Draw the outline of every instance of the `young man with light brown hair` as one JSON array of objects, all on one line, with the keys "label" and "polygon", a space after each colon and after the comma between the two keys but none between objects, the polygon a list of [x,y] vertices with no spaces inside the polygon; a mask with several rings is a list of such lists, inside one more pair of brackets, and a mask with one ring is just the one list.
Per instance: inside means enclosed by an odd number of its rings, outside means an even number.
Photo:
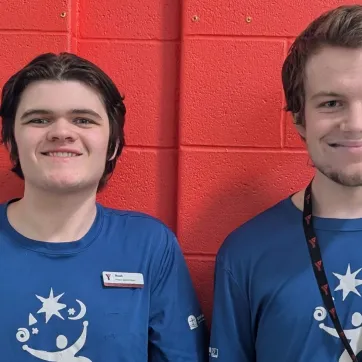
[{"label": "young man with light brown hair", "polygon": [[229,235],[218,252],[216,263],[214,305],[210,351],[210,361],[229,362],[295,362],[342,362],[362,360],[362,137],[362,5],[338,7],[322,15],[311,23],[295,40],[283,65],[282,76],[288,111],[292,113],[297,130],[305,141],[309,156],[315,168],[315,175],[306,188],[288,197],[235,230]]}]

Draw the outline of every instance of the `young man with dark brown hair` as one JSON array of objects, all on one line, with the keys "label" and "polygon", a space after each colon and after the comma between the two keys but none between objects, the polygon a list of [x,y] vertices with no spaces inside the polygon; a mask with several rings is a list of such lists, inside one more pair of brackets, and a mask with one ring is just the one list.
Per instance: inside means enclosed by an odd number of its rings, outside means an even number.
[{"label": "young man with dark brown hair", "polygon": [[0,109],[2,121],[2,140],[9,149],[14,171],[25,183],[24,195],[20,199],[12,200],[0,206],[0,360],[6,362],[48,361],[79,362],[116,362],[120,361],[147,362],[175,361],[202,362],[207,358],[204,347],[205,335],[203,318],[183,255],[174,234],[159,220],[144,214],[106,208],[96,202],[96,193],[104,187],[115,167],[124,145],[124,130],[125,108],[122,97],[112,80],[96,65],[73,54],[41,54],[11,77],[3,88]]}]

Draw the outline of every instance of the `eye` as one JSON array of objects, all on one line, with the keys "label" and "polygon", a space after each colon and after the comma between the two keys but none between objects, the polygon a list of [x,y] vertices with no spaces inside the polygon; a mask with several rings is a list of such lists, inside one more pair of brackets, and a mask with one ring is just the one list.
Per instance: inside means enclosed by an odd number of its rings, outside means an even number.
[{"label": "eye", "polygon": [[335,100],[329,100],[331,101],[324,102],[320,104],[320,107],[325,108],[335,108],[340,107],[342,106],[342,102]]},{"label": "eye", "polygon": [[81,125],[88,125],[96,123],[93,120],[85,118],[76,118],[74,121],[74,123]]},{"label": "eye", "polygon": [[39,119],[33,119],[28,122],[29,123],[37,124],[41,125],[44,124],[48,124],[49,122],[49,120],[47,119],[37,118]]}]

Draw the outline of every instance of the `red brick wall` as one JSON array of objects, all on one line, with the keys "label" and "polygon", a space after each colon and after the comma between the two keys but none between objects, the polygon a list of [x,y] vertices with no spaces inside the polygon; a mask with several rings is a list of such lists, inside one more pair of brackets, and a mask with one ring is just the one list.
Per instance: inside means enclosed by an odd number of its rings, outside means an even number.
[{"label": "red brick wall", "polygon": [[[176,232],[184,251],[206,314],[210,316],[212,300],[213,262],[216,251],[227,234],[235,227],[305,184],[311,173],[304,150],[283,110],[284,104],[280,76],[281,66],[290,43],[309,21],[325,10],[345,2],[340,0],[310,0],[306,2],[246,0],[144,0],[34,0],[30,1],[0,0],[0,86],[17,69],[40,52],[69,50],[94,61],[112,76],[125,96],[128,109],[126,131],[127,146],[107,190],[98,197],[108,206],[141,210],[161,218]],[[22,194],[22,183],[10,173],[7,153],[0,147],[0,201]]]}]

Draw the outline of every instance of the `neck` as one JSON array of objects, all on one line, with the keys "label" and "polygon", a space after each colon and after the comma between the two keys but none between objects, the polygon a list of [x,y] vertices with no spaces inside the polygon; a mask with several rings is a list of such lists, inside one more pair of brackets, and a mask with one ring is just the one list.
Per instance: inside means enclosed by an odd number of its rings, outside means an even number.
[{"label": "neck", "polygon": [[78,240],[84,236],[89,230],[94,221],[96,214],[96,190],[90,190],[69,194],[56,194],[33,188],[25,184],[24,196],[21,200],[9,205],[8,212],[8,217],[11,224],[18,232],[27,237],[34,240],[53,242],[68,242]]},{"label": "neck", "polygon": [[[348,187],[336,183],[318,171],[317,170],[312,186],[313,215],[325,218],[352,219],[362,218],[362,187]],[[293,196],[293,201],[298,208],[302,210],[303,206],[304,190]]]}]

